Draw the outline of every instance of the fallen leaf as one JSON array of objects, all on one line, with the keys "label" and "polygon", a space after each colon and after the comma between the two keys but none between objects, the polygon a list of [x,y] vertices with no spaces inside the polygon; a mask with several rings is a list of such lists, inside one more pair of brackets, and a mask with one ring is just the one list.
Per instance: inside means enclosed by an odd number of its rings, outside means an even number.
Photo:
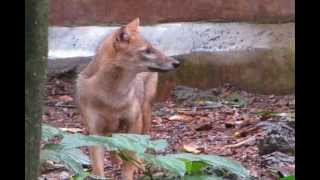
[{"label": "fallen leaf", "polygon": [[62,131],[74,133],[78,133],[83,132],[83,130],[79,128],[58,128]]},{"label": "fallen leaf", "polygon": [[201,153],[201,151],[198,146],[197,146],[194,144],[186,144],[188,145],[183,145],[183,149],[184,151],[192,153],[197,154]]},{"label": "fallen leaf", "polygon": [[64,96],[60,96],[59,99],[60,100],[64,102],[68,102],[73,101],[73,98],[72,97],[67,95],[62,95]]},{"label": "fallen leaf", "polygon": [[168,119],[172,121],[182,121],[187,122],[191,121],[191,118],[189,116],[183,115],[174,115],[168,118]]},{"label": "fallen leaf", "polygon": [[254,136],[250,137],[247,139],[236,144],[226,145],[225,148],[234,148],[239,147],[243,145],[254,145],[255,141],[256,143],[256,138],[257,137]]}]

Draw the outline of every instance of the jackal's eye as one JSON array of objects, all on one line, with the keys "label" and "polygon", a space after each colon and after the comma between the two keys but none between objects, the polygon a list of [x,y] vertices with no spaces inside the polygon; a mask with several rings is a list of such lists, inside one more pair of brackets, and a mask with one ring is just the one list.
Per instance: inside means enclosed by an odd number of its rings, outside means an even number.
[{"label": "jackal's eye", "polygon": [[151,54],[152,52],[150,48],[147,48],[145,51],[146,54]]}]

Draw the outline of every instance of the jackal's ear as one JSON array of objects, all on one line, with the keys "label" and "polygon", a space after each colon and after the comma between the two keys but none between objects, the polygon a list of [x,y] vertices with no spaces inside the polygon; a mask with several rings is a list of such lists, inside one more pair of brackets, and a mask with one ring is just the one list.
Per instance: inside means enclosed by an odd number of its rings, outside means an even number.
[{"label": "jackal's ear", "polygon": [[121,27],[116,36],[116,41],[121,42],[128,42],[130,38],[130,34],[126,29],[126,27]]},{"label": "jackal's ear", "polygon": [[120,28],[120,29],[117,34],[116,39],[117,42],[129,42],[131,38],[132,40],[134,35],[137,31],[138,33],[138,30],[140,22],[139,18],[137,18],[135,19],[126,25]]},{"label": "jackal's ear", "polygon": [[139,18],[135,18],[135,19],[131,21],[131,22],[126,25],[126,29],[129,33],[132,32],[138,32],[140,23],[140,19]]}]

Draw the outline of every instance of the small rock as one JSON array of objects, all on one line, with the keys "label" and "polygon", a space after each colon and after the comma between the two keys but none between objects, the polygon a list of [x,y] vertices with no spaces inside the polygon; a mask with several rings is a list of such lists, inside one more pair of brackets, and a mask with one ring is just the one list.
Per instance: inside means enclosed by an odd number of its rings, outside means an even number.
[{"label": "small rock", "polygon": [[64,171],[60,173],[59,178],[62,180],[68,180],[70,178],[70,174],[68,172]]},{"label": "small rock", "polygon": [[262,164],[270,169],[270,171],[275,171],[275,170],[281,173],[282,177],[283,176],[293,175],[295,171],[295,160],[294,156],[292,156],[279,152],[273,152],[273,153],[265,155],[264,154],[261,158],[262,160]]},{"label": "small rock", "polygon": [[274,123],[268,122],[263,122],[259,123],[259,126],[261,126],[265,129],[266,133],[265,137],[263,139],[259,139],[258,142],[259,154],[262,155],[271,153],[277,151],[285,153],[294,154],[295,150],[295,132],[294,128],[290,127],[288,123],[292,124],[292,122],[285,122],[281,121],[279,122]]}]

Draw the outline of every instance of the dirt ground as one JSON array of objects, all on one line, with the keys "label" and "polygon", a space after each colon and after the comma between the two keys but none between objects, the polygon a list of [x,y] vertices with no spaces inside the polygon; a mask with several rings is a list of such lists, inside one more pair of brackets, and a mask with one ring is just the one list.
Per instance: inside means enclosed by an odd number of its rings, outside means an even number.
[{"label": "dirt ground", "polygon": [[[204,91],[180,86],[176,87],[171,96],[164,102],[155,103],[153,107],[152,126],[151,136],[156,139],[159,138],[166,139],[169,143],[168,153],[182,152],[184,151],[198,153],[219,155],[229,157],[238,160],[249,170],[251,175],[257,179],[278,179],[275,177],[294,173],[294,160],[283,162],[274,163],[271,169],[269,160],[266,156],[276,152],[285,152],[275,148],[266,152],[260,148],[261,144],[266,137],[267,133],[266,129],[260,124],[267,123],[276,123],[284,120],[294,122],[295,103],[295,99],[294,95],[287,95],[283,96],[254,94],[243,91],[229,85],[222,87]],[[46,86],[45,112],[43,116],[43,122],[59,128],[65,128],[70,131],[77,131],[82,133],[86,133],[84,126],[79,118],[79,114],[74,104],[74,81],[70,78],[59,78],[55,77],[49,79]],[[52,170],[47,170],[42,172],[41,179],[67,179],[70,175],[63,167]],[[106,175],[116,180],[119,175],[120,171],[119,167],[113,167],[109,160],[107,155],[105,161],[105,167]],[[84,152],[88,153],[87,148],[83,148]]]}]

